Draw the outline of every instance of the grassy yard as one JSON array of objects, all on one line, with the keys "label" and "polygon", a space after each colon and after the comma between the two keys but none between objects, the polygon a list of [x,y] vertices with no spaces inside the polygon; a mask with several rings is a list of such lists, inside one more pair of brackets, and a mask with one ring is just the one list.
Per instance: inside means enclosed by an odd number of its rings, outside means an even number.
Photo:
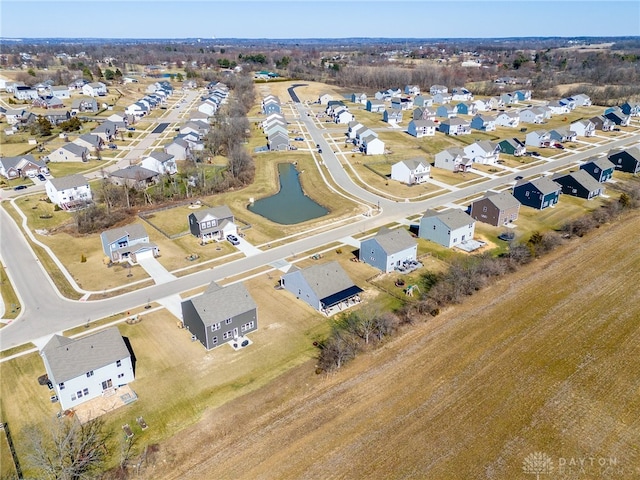
[{"label": "grassy yard", "polygon": [[4,265],[0,262],[0,289],[5,309],[4,315],[1,317],[4,319],[15,319],[19,313],[20,303],[16,293],[7,275]]}]

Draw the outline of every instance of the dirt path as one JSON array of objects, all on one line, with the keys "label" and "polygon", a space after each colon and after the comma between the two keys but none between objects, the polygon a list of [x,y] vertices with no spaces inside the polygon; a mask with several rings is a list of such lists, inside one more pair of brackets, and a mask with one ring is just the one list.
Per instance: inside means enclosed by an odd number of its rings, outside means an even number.
[{"label": "dirt path", "polygon": [[[156,479],[242,478],[253,479],[316,478],[494,478],[523,478],[523,461],[531,452],[543,452],[551,457],[560,478],[636,478],[640,473],[640,374],[640,252],[637,247],[640,229],[640,213],[568,245],[537,261],[427,323],[417,325],[382,348],[362,356],[334,376],[316,376],[308,363],[286,374],[260,390],[212,411],[198,424],[162,444],[153,466],[148,467],[141,478]],[[566,459],[588,457],[615,459],[616,474],[606,477],[593,464],[580,472],[567,470]]]}]

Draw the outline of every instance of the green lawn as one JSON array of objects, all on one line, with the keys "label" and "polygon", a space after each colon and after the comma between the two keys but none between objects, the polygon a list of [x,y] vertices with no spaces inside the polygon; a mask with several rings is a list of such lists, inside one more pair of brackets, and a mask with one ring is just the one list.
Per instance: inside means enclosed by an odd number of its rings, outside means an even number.
[{"label": "green lawn", "polygon": [[8,277],[4,267],[0,262],[0,290],[5,308],[5,312],[2,318],[5,319],[15,319],[19,313],[20,303],[16,293]]}]

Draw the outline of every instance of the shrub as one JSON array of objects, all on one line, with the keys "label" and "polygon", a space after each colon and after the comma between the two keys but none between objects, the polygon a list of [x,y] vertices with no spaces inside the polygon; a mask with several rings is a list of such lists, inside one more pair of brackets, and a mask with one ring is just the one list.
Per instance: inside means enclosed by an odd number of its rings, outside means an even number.
[{"label": "shrub", "polygon": [[87,260],[85,254],[81,254],[80,261],[81,263],[85,263]]}]

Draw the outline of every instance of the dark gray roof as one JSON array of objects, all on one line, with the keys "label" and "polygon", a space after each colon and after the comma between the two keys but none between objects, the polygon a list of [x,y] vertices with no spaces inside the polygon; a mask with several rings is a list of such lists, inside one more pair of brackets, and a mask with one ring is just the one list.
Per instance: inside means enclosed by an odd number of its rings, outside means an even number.
[{"label": "dark gray roof", "polygon": [[584,187],[589,191],[595,191],[600,189],[603,187],[602,184],[595,179],[586,171],[581,169],[574,172],[566,173],[559,173],[551,177],[555,180],[563,177],[570,176],[577,182]]},{"label": "dark gray roof", "polygon": [[410,170],[414,170],[421,164],[425,166],[426,167],[430,166],[429,162],[423,157],[417,157],[409,159],[403,160],[401,162],[405,164]]},{"label": "dark gray roof", "polygon": [[392,230],[384,227],[379,230],[377,234],[373,237],[386,253],[389,255],[408,249],[417,245],[416,241],[405,228],[397,228]]},{"label": "dark gray roof", "polygon": [[154,151],[149,154],[149,157],[151,157],[163,163],[167,161],[171,160],[175,157],[174,156],[160,151]]},{"label": "dark gray roof", "polygon": [[524,180],[520,180],[514,187],[515,188],[525,184],[530,183],[538,189],[543,195],[551,193],[556,191],[561,190],[561,186],[555,182],[549,177],[541,177],[531,181]]},{"label": "dark gray roof", "polygon": [[39,167],[46,167],[46,164],[42,160],[37,160],[31,155],[21,155],[23,156],[9,157],[0,157],[0,162],[4,167],[5,169],[9,169],[15,167],[23,160],[27,162],[33,163]]},{"label": "dark gray roof", "polygon": [[483,199],[487,199],[496,206],[499,210],[506,210],[520,205],[520,202],[511,194],[507,192],[486,192]]},{"label": "dark gray roof", "polygon": [[106,242],[110,244],[117,240],[126,236],[129,236],[129,241],[149,237],[143,226],[137,223],[134,223],[129,225],[104,231],[101,235]]},{"label": "dark gray roof", "polygon": [[55,178],[51,178],[48,180],[54,187],[58,191],[60,191],[77,187],[84,186],[88,185],[88,181],[83,175],[79,174],[73,174],[63,177]]},{"label": "dark gray roof", "polygon": [[432,210],[427,210],[424,215],[426,217],[438,217],[449,229],[454,230],[470,224],[475,223],[475,220],[461,209],[452,209],[441,212],[439,212]]},{"label": "dark gray roof", "polygon": [[211,283],[207,290],[201,295],[193,298],[190,300],[206,327],[252,310],[257,309],[257,305],[242,282],[222,287],[215,283]]},{"label": "dark gray roof", "polygon": [[233,217],[233,214],[227,205],[221,205],[223,206],[218,206],[193,212],[194,217],[200,222],[209,215],[217,219]]},{"label": "dark gray roof", "polygon": [[78,138],[94,146],[99,146],[102,140],[98,135],[88,133],[82,135]]},{"label": "dark gray roof", "polygon": [[354,284],[347,274],[337,261],[332,261],[327,263],[315,265],[301,270],[301,274],[309,286],[320,299],[328,297],[333,294],[340,292],[354,285]]},{"label": "dark gray roof", "polygon": [[131,355],[117,327],[111,327],[101,331],[78,339],[72,339],[56,335],[44,346],[41,352],[48,367],[48,375],[52,382],[57,384],[65,382],[85,374],[92,370],[96,370],[126,358]]},{"label": "dark gray roof", "polygon": [[136,165],[132,165],[124,168],[111,173],[110,175],[117,178],[121,178],[139,181],[144,180],[155,177],[158,173],[140,166]]},{"label": "dark gray roof", "polygon": [[66,150],[72,153],[72,154],[80,156],[88,154],[88,148],[74,143],[68,143],[64,145],[61,148]]},{"label": "dark gray roof", "polygon": [[592,163],[594,164],[602,170],[615,169],[615,165],[611,162],[605,157],[594,157],[596,158],[587,159],[585,163]]}]

